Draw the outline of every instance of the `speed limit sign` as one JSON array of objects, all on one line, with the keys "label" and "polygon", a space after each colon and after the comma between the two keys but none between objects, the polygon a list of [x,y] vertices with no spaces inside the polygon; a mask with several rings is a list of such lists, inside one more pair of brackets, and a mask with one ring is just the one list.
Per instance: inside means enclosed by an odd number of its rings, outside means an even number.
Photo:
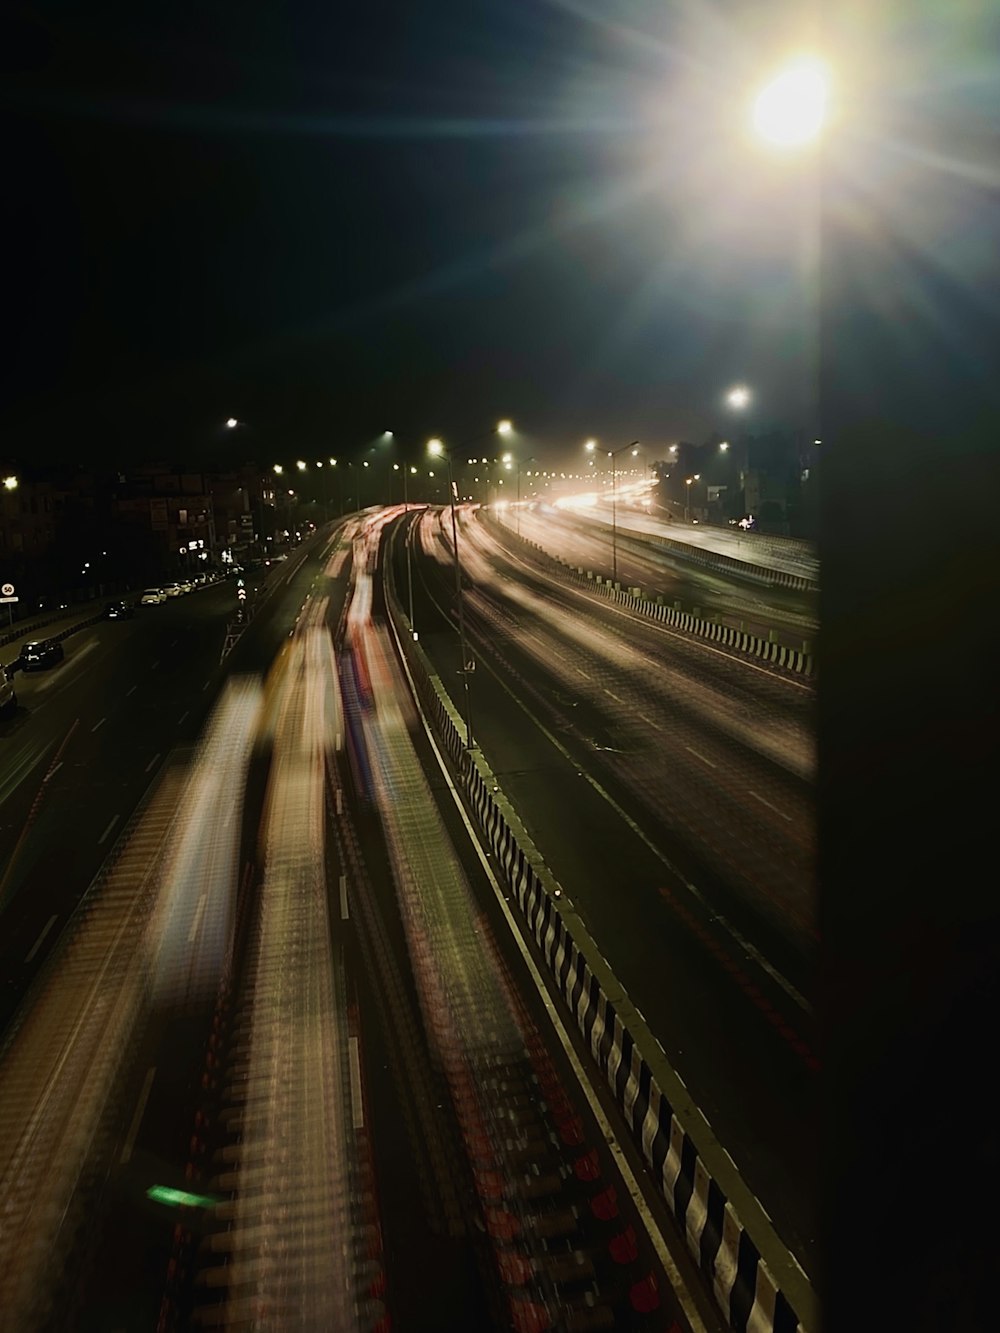
[{"label": "speed limit sign", "polygon": [[2,591],[2,595],[6,597],[14,595],[15,589],[14,584],[9,583],[4,583],[0,589]]}]

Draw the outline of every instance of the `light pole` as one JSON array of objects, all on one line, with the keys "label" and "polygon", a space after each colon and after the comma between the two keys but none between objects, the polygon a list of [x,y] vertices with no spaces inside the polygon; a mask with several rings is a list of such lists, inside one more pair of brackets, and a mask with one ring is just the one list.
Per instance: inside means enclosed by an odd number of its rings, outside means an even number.
[{"label": "light pole", "polygon": [[[471,700],[468,677],[473,666],[468,654],[464,622],[464,614],[458,544],[456,511],[455,507],[456,489],[453,475],[452,454],[492,435],[491,431],[479,434],[459,445],[448,450],[440,439],[435,438],[428,442],[428,449],[432,456],[445,458],[448,466],[449,497],[453,543],[453,556],[463,685],[466,727],[466,748],[470,750],[474,748],[472,729]],[[504,435],[511,434],[512,427],[510,421],[502,420],[495,429],[497,433]]]},{"label": "light pole", "polygon": [[613,560],[613,583],[617,584],[617,532],[616,509],[616,459],[619,454],[631,450],[634,457],[638,454],[639,441],[635,440],[615,450],[609,450],[608,455],[612,460],[612,532],[613,538],[612,542]]},{"label": "light pole", "polygon": [[[516,471],[516,531],[520,536],[520,503],[521,495],[520,488],[521,460],[506,452],[502,457],[502,461],[507,471],[513,467]],[[523,461],[530,462],[535,462],[534,457],[530,457]]]}]

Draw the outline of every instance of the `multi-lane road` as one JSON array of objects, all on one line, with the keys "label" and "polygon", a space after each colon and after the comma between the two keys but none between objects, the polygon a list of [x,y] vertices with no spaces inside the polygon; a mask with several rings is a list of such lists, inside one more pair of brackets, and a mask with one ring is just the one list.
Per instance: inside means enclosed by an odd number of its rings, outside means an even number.
[{"label": "multi-lane road", "polygon": [[236,1328],[269,1318],[304,1327],[464,1329],[475,1326],[716,1330],[720,1324],[654,1192],[639,1184],[606,1100],[579,1083],[579,1058],[515,937],[488,860],[472,843],[452,786],[416,716],[385,623],[378,521],[321,535],[275,571],[239,644],[219,662],[235,594],[224,584],[120,623],[103,622],[68,638],[65,664],[17,683],[21,706],[0,737],[9,749],[3,771],[3,1043],[0,1047],[0,1181],[19,1212],[0,1233],[9,1302],[25,1328],[74,1319],[82,1328],[185,1328],[196,1319]]},{"label": "multi-lane road", "polygon": [[[809,682],[616,608],[551,572],[499,526],[463,509],[459,542],[465,579],[464,620],[477,667],[469,679],[473,733],[545,859],[745,1178],[806,1270],[812,1269],[816,1245],[817,1040],[813,996],[818,934],[814,868],[815,845],[813,693]],[[421,643],[460,704],[450,527],[428,511],[414,529],[414,616]]]}]

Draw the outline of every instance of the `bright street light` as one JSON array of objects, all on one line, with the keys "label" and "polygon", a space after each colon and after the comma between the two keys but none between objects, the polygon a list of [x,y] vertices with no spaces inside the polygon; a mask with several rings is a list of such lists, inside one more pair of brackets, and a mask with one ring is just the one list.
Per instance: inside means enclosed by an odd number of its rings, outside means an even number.
[{"label": "bright street light", "polygon": [[4,478],[3,485],[6,490],[11,491],[17,488],[19,484],[19,479],[14,475],[9,475]]},{"label": "bright street light", "polygon": [[825,116],[829,86],[828,71],[821,61],[811,57],[801,57],[777,74],[759,93],[754,103],[753,116],[754,128],[760,136],[778,148],[795,148],[816,138],[821,130]]},{"label": "bright street light", "polygon": [[720,451],[724,452],[729,449],[729,445],[728,441],[721,441],[719,447]]},{"label": "bright street light", "polygon": [[497,432],[502,435],[507,435],[511,434],[513,430],[513,426],[511,420],[504,419],[499,422],[497,426]]},{"label": "bright street light", "polygon": [[589,439],[585,444],[584,447],[587,452],[593,452],[597,445],[597,441],[593,439]]},{"label": "bright street light", "polygon": [[432,438],[428,443],[427,447],[430,454],[436,457],[441,457],[444,452],[444,446],[442,441],[437,438]]},{"label": "bright street light", "polygon": [[283,471],[283,466],[277,463],[273,465],[273,470],[276,475],[281,475]]},{"label": "bright street light", "polygon": [[226,424],[227,428],[232,429],[236,428],[239,424],[237,419],[233,417],[227,418]]},{"label": "bright street light", "polygon": [[393,439],[393,432],[391,431],[387,430],[383,432],[383,439]]},{"label": "bright street light", "polygon": [[296,465],[298,470],[302,471],[306,470],[306,464],[303,460],[298,460]]},{"label": "bright street light", "polygon": [[726,398],[727,403],[733,408],[737,409],[741,409],[747,406],[750,400],[750,391],[745,385],[737,385],[728,391]]}]

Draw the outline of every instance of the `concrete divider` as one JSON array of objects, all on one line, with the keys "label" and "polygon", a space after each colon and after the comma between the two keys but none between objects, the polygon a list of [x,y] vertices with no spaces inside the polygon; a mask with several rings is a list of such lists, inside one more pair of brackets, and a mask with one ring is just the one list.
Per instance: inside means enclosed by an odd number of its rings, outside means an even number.
[{"label": "concrete divider", "polygon": [[815,655],[809,650],[792,648],[733,627],[667,606],[660,601],[644,597],[634,589],[626,591],[600,578],[592,579],[589,574],[581,575],[538,545],[518,535],[489,515],[483,515],[484,521],[497,527],[521,546],[530,548],[576,584],[590,593],[600,595],[630,610],[689,633],[721,643],[738,651],[755,656],[797,674],[812,677],[815,673]]},{"label": "concrete divider", "polygon": [[400,628],[397,638],[416,695],[453,764],[459,786],[542,955],[552,979],[620,1111],[656,1187],[673,1216],[728,1326],[740,1333],[806,1333],[817,1326],[816,1299],[806,1275],[777,1236],[767,1215],[745,1183],[586,929],[569,898],[555,880],[482,754],[464,747],[465,723],[421,647],[413,640],[408,621],[392,586],[391,560],[386,560],[386,592],[391,620]]}]

